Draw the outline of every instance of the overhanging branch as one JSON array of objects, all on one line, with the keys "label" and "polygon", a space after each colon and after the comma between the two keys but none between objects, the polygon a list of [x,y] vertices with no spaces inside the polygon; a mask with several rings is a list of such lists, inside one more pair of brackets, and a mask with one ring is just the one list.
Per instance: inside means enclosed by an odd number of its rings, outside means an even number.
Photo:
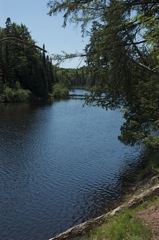
[{"label": "overhanging branch", "polygon": [[77,53],[69,54],[65,52],[63,52],[63,55],[61,54],[62,55],[58,54],[53,54],[52,56],[52,60],[57,62],[58,65],[66,60],[69,60],[70,58],[70,60],[74,58],[82,58],[86,57],[86,54],[81,53]]},{"label": "overhanging branch", "polygon": [[46,50],[40,47],[39,46],[24,40],[18,39],[20,38],[11,37],[8,37],[0,39],[0,42],[9,42],[14,41],[15,44],[22,43],[20,44],[24,44],[33,48],[36,48],[44,52],[48,52]]}]

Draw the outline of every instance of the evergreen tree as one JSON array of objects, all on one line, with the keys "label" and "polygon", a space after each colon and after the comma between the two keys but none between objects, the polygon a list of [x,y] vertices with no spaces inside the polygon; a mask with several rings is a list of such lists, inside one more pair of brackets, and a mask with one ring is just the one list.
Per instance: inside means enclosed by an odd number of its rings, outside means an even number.
[{"label": "evergreen tree", "polygon": [[159,1],[149,0],[151,1],[128,0],[124,1],[120,0],[112,0],[108,1],[100,0],[72,1],[49,1],[50,15],[62,12],[64,13],[64,26],[69,19],[81,24],[83,33],[85,31],[85,27],[88,22],[92,22],[92,27],[90,33],[90,42],[86,47],[85,52],[87,59],[87,63],[90,68],[96,85],[93,89],[95,93],[92,97],[88,99],[88,102],[95,101],[97,105],[106,108],[113,108],[122,107],[124,110],[124,116],[126,121],[121,128],[121,134],[120,138],[124,143],[133,144],[140,141],[152,146],[159,146],[159,137],[152,134],[159,127],[159,113],[158,109],[159,103],[159,85],[158,81],[159,75],[159,41],[158,37],[159,31]]},{"label": "evergreen tree", "polygon": [[3,83],[12,88],[16,88],[18,82],[22,88],[30,90],[35,96],[47,98],[49,92],[53,91],[51,86],[54,80],[53,72],[53,68],[50,58],[46,59],[45,54],[46,50],[44,44],[42,49],[36,45],[30,34],[27,27],[23,24],[19,25],[11,22],[10,17],[6,21],[6,26],[4,29],[0,27],[0,67],[3,73]]}]

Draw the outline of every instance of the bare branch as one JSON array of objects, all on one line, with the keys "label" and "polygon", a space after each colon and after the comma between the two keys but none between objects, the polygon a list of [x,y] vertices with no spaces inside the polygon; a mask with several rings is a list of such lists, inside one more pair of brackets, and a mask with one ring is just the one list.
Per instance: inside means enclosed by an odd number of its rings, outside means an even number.
[{"label": "bare branch", "polygon": [[135,64],[148,71],[154,75],[155,75],[159,76],[159,71],[157,71],[153,69],[148,66],[144,65],[144,64],[137,61],[131,58],[130,59],[131,61],[135,63]]},{"label": "bare branch", "polygon": [[0,39],[0,42],[9,42],[14,41],[14,45],[15,44],[21,43],[29,46],[33,48],[36,48],[44,52],[48,52],[46,50],[42,48],[37,45],[36,45],[33,43],[19,39],[20,38],[11,37],[8,37]]}]

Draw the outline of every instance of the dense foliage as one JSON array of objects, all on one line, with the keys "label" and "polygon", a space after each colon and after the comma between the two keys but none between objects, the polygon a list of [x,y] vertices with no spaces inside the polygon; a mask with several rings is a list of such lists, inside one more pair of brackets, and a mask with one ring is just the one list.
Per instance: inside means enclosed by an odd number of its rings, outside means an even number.
[{"label": "dense foliage", "polygon": [[77,69],[72,69],[56,68],[55,74],[56,76],[56,80],[57,82],[61,82],[68,86],[69,88],[74,87],[76,88],[81,87],[89,87],[94,85],[92,84],[94,84],[92,75],[88,68],[85,66],[82,67]]},{"label": "dense foliage", "polygon": [[6,19],[6,24],[5,28],[0,28],[0,90],[1,98],[5,101],[25,101],[30,95],[30,93],[36,97],[44,98],[48,98],[48,93],[52,91],[52,85],[54,82],[54,74],[53,67],[51,61],[48,56],[45,56],[46,51],[44,45],[42,49],[36,45],[30,34],[26,26],[22,24],[20,25],[11,22],[10,18]]},{"label": "dense foliage", "polygon": [[75,1],[68,1],[64,0],[58,1],[55,0],[48,3],[50,10],[50,15],[62,12],[64,17],[64,27],[68,20],[77,23],[81,23],[82,30],[84,34],[88,21],[92,26],[90,32],[90,41],[85,50],[85,53],[88,65],[91,70],[92,76],[95,81],[95,85],[93,88],[94,93],[91,99],[88,99],[88,103],[92,103],[105,108],[113,108],[122,107],[126,121],[121,128],[121,133],[120,140],[127,144],[134,144],[141,141],[153,147],[159,147],[159,138],[157,133],[159,125],[159,37],[159,1],[155,0],[125,0],[97,0]]}]

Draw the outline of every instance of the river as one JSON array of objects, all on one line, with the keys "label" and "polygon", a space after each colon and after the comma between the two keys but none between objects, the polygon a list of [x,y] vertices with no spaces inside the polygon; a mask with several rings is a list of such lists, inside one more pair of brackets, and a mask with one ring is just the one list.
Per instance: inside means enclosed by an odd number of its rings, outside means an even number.
[{"label": "river", "polygon": [[80,99],[69,99],[60,101],[48,102],[44,102],[17,104],[0,104],[0,239],[7,240],[46,240],[74,225],[78,224],[91,218],[98,216],[112,207],[115,201],[119,201],[123,193],[123,186],[126,180],[125,175],[126,173],[131,180],[132,175],[136,172],[141,162],[141,151],[140,147],[131,147],[123,145],[117,138],[120,133],[120,126],[123,121],[121,112],[101,109],[96,107],[83,106],[84,100]]}]

